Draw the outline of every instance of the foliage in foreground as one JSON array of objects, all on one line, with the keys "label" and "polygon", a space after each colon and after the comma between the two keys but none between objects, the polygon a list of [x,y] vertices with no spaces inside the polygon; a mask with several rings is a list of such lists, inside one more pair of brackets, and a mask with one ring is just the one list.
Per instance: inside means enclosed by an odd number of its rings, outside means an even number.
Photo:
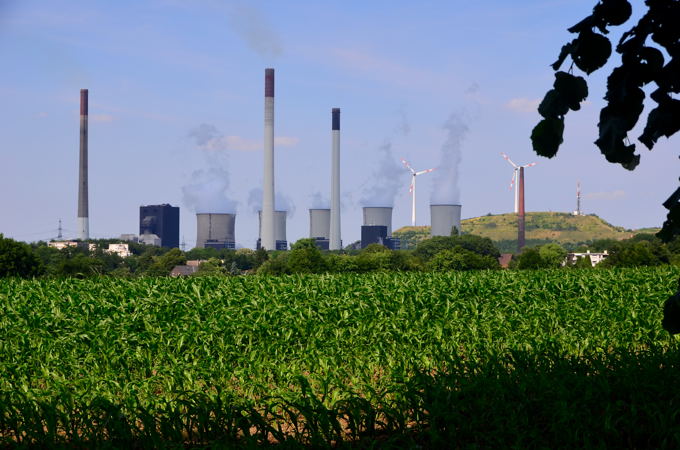
[{"label": "foliage in foreground", "polygon": [[585,447],[589,446],[668,447],[680,445],[678,417],[679,347],[660,327],[662,301],[670,294],[670,281],[679,274],[678,269],[669,267],[592,271],[393,273],[269,277],[28,280],[0,280],[0,300],[4,312],[0,328],[0,446],[17,444],[126,446],[241,445],[342,445],[399,447],[413,445]]}]

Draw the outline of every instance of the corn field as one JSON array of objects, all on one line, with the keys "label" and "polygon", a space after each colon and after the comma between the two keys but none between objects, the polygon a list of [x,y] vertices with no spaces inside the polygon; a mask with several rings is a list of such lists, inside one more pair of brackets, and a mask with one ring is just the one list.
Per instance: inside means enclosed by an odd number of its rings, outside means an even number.
[{"label": "corn field", "polygon": [[172,448],[201,447],[394,447],[680,447],[679,346],[661,327],[663,301],[674,292],[680,270],[669,266],[645,269],[451,273],[391,273],[270,277],[228,277],[120,279],[0,280],[0,446]]}]

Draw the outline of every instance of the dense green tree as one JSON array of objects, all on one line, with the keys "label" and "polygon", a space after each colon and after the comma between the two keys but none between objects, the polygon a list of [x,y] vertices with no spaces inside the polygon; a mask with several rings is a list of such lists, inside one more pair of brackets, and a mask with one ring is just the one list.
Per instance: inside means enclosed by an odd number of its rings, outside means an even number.
[{"label": "dense green tree", "polygon": [[186,256],[179,248],[174,248],[161,255],[155,257],[154,255],[152,264],[146,269],[145,274],[149,276],[165,276],[169,275],[173,268],[177,265],[182,265],[186,263]]},{"label": "dense green tree", "polygon": [[428,261],[438,253],[444,250],[451,250],[460,247],[478,254],[490,256],[497,258],[500,256],[500,252],[489,238],[485,238],[475,235],[465,234],[467,235],[444,237],[446,236],[435,236],[420,243],[418,245],[414,251],[414,255],[420,258],[424,261]]},{"label": "dense green tree", "polygon": [[598,265],[603,268],[610,267],[630,267],[655,266],[670,263],[670,254],[667,249],[661,242],[657,242],[645,240],[635,240],[634,239],[619,242],[612,247],[609,252],[609,256]]},{"label": "dense green tree", "polygon": [[546,267],[551,268],[558,268],[562,266],[564,262],[567,255],[567,251],[563,247],[556,243],[550,243],[538,247],[538,252]]},{"label": "dense green tree", "polygon": [[54,275],[59,276],[82,278],[104,274],[104,265],[102,261],[94,257],[82,253],[76,252],[70,254],[67,253],[66,257],[60,260],[53,273]]},{"label": "dense green tree", "polygon": [[444,250],[436,254],[427,264],[427,269],[438,271],[467,270],[498,269],[500,266],[497,258],[489,255],[480,254],[466,249],[460,246],[450,250]]},{"label": "dense green tree", "polygon": [[200,264],[197,271],[194,275],[199,276],[215,276],[226,275],[229,273],[220,259],[216,258],[209,258],[204,262]]},{"label": "dense green tree", "polygon": [[537,248],[527,248],[525,247],[522,252],[516,259],[512,267],[521,270],[529,270],[547,268],[547,266],[545,262],[541,256]]},{"label": "dense green tree", "polygon": [[31,247],[27,244],[6,238],[0,233],[0,277],[9,277],[13,276],[22,277],[30,277],[37,276],[43,273],[44,267],[40,259],[36,256]]},{"label": "dense green tree", "polygon": [[291,273],[287,261],[288,256],[287,252],[277,252],[279,253],[274,253],[263,262],[262,264],[258,266],[257,271],[257,275],[282,275]]},{"label": "dense green tree", "polygon": [[327,270],[326,263],[322,254],[316,244],[315,239],[309,238],[297,240],[292,246],[287,259],[287,264],[291,273],[320,273]]}]

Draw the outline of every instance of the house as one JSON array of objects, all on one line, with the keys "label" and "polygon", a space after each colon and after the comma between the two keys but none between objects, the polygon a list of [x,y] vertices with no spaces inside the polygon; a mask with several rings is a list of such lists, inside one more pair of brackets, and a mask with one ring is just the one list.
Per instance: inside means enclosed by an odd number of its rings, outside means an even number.
[{"label": "house", "polygon": [[591,266],[595,266],[601,262],[610,255],[609,254],[606,249],[604,252],[592,252],[588,251],[584,253],[568,253],[566,258],[562,265],[571,265],[575,264],[578,259],[583,258],[587,258],[590,260]]},{"label": "house", "polygon": [[119,255],[119,256],[124,258],[132,255],[132,253],[129,249],[129,244],[117,243],[119,244],[109,244],[108,249],[104,250],[107,253],[114,253]]},{"label": "house", "polygon": [[198,271],[198,265],[176,265],[172,270],[169,275],[173,277],[184,276],[188,276],[193,274]]}]

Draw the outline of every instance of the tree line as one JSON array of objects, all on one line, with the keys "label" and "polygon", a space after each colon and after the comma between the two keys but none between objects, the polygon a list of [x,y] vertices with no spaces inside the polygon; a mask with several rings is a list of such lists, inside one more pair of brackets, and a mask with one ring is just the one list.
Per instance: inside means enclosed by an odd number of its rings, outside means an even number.
[{"label": "tree line", "polygon": [[[468,234],[448,237],[437,236],[420,242],[414,249],[393,251],[379,244],[372,244],[361,250],[348,250],[332,252],[318,250],[313,239],[302,239],[293,244],[290,251],[269,252],[264,250],[196,248],[185,252],[177,248],[171,249],[135,243],[128,243],[132,255],[125,258],[103,250],[114,240],[96,240],[96,250],[90,251],[84,246],[59,249],[50,247],[44,242],[28,244],[5,238],[0,233],[0,277],[86,277],[104,275],[121,277],[168,276],[175,266],[186,264],[190,260],[201,261],[194,275],[278,275],[298,273],[326,273],[388,271],[439,271],[494,270],[501,269],[499,258],[501,254],[497,245],[488,238]],[[556,243],[548,243],[527,248],[512,257],[508,268],[516,270],[571,268],[592,269],[589,257],[580,258],[564,266],[568,251],[585,252],[607,252],[608,257],[595,268],[653,266],[669,264],[680,265],[680,239],[665,243],[652,234],[639,234],[629,239],[620,241],[609,239],[599,240],[568,249]]]}]

